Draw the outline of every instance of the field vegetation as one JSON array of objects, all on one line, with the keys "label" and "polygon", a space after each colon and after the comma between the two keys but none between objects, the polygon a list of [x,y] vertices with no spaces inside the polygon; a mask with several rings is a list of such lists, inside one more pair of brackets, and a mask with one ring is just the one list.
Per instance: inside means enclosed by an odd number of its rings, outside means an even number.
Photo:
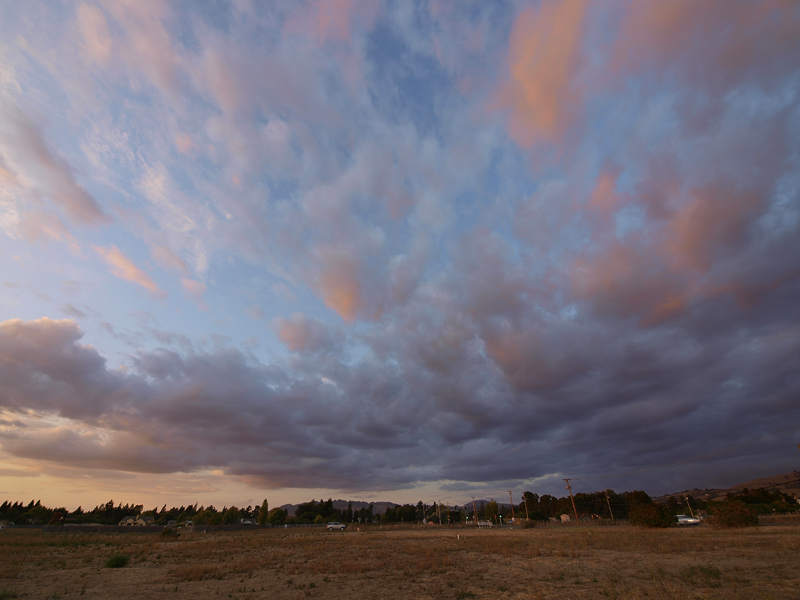
[{"label": "field vegetation", "polygon": [[[383,524],[353,526],[343,533],[320,529],[255,528],[248,531],[203,533],[184,530],[169,538],[156,533],[71,533],[72,527],[56,533],[19,529],[0,530],[0,598],[233,598],[237,599],[344,598],[447,598],[752,598],[795,599],[800,597],[800,528],[792,525],[720,530],[708,527],[652,529],[627,526],[590,527],[554,525],[483,530],[460,526]],[[121,555],[128,560],[117,568],[104,568],[111,562],[118,566]]]}]

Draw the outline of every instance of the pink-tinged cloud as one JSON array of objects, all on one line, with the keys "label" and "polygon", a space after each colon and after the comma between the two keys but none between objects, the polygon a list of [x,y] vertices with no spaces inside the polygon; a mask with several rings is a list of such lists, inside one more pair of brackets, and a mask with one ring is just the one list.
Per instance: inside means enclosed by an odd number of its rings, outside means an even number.
[{"label": "pink-tinged cloud", "polygon": [[381,2],[377,0],[313,0],[288,19],[285,29],[285,34],[292,34],[301,33],[313,38],[320,47],[327,41],[338,42],[350,42],[354,21],[361,27],[371,28],[381,9]]},{"label": "pink-tinged cloud", "polygon": [[139,268],[129,259],[114,245],[107,248],[99,247],[94,247],[94,250],[104,259],[111,269],[111,273],[119,278],[141,286],[148,290],[155,296],[161,298],[165,297],[166,293],[161,290],[150,276]]},{"label": "pink-tinged cloud", "polygon": [[35,123],[17,107],[9,104],[0,104],[0,158],[3,164],[13,168],[18,183],[22,174],[34,192],[48,198],[65,211],[68,217],[74,222],[85,224],[97,224],[110,222],[110,218],[103,211],[95,199],[84,187],[75,180],[71,167],[63,157],[50,149],[39,126]]},{"label": "pink-tinged cloud", "polygon": [[606,220],[619,208],[621,201],[616,191],[616,183],[621,169],[604,169],[601,173],[589,198],[588,207],[597,211]]},{"label": "pink-tinged cloud", "polygon": [[136,72],[140,72],[169,97],[176,99],[181,91],[178,72],[182,62],[180,54],[173,45],[170,34],[165,26],[171,15],[170,5],[162,0],[126,0],[124,1],[108,1],[104,5],[115,20],[124,37],[118,45],[119,54],[128,66]]},{"label": "pink-tinged cloud", "polygon": [[50,239],[49,240],[74,242],[74,238],[67,228],[58,216],[52,213],[46,213],[42,211],[31,211],[23,215],[19,225],[19,231],[27,240],[36,241]]},{"label": "pink-tinged cloud", "polygon": [[358,264],[354,258],[345,256],[332,256],[326,258],[324,267],[319,279],[318,288],[326,305],[340,315],[345,321],[354,322],[363,306],[363,302],[361,285],[358,279]]},{"label": "pink-tinged cloud", "polygon": [[184,133],[179,133],[175,138],[175,144],[177,149],[182,153],[187,155],[191,154],[195,147],[192,138],[188,134]]},{"label": "pink-tinged cloud", "polygon": [[275,320],[275,326],[280,340],[289,351],[303,353],[313,353],[329,351],[339,346],[342,341],[342,334],[325,323],[302,314],[297,313],[292,315],[289,319],[279,318]]},{"label": "pink-tinged cloud", "polygon": [[646,70],[655,75],[671,75],[718,96],[734,85],[746,80],[769,84],[795,66],[800,58],[800,12],[795,0],[762,0],[755,2],[736,0],[676,0],[668,2],[628,2],[613,53],[612,69],[623,76],[632,70]]},{"label": "pink-tinged cloud", "polygon": [[583,26],[586,15],[587,0],[569,0],[562,2],[546,0],[537,8],[527,8],[516,18],[511,32],[508,57],[510,79],[501,89],[496,100],[496,107],[509,111],[507,129],[510,136],[524,148],[541,141],[558,141],[575,117],[581,101],[581,95],[574,80],[580,63]]},{"label": "pink-tinged cloud", "polygon": [[671,223],[666,249],[677,261],[677,268],[688,268],[703,272],[708,271],[714,263],[724,258],[731,248],[743,244],[747,230],[763,205],[763,198],[754,190],[737,190],[727,185],[715,184],[692,190],[691,201],[677,213]]},{"label": "pink-tinged cloud", "polygon": [[77,10],[78,26],[83,39],[84,50],[88,59],[102,66],[109,66],[112,50],[112,41],[106,19],[101,10],[93,6],[82,4]]},{"label": "pink-tinged cloud", "polygon": [[652,325],[676,314],[685,308],[684,294],[687,287],[687,279],[667,267],[659,257],[643,233],[626,245],[614,240],[608,243],[599,254],[580,256],[571,267],[572,287],[576,297],[590,301],[597,314],[619,317],[638,317],[642,325]]},{"label": "pink-tinged cloud", "polygon": [[162,246],[152,247],[150,254],[158,263],[164,267],[174,271],[188,275],[189,273],[189,269],[184,260],[167,247]]},{"label": "pink-tinged cloud", "polygon": [[207,285],[200,281],[184,278],[180,281],[185,294],[198,305],[199,310],[209,310],[204,299],[204,295],[207,290]]}]

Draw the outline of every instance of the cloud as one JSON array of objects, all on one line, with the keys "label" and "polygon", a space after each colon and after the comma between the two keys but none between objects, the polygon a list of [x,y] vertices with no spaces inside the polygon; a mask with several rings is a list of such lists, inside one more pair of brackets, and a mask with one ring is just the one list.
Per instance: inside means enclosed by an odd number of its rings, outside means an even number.
[{"label": "cloud", "polygon": [[38,477],[41,473],[16,469],[12,469],[0,468],[0,476],[5,477]]},{"label": "cloud", "polygon": [[36,241],[46,239],[71,242],[74,248],[76,245],[75,240],[69,230],[56,214],[33,210],[23,214],[19,224],[18,229],[25,239]]},{"label": "cloud", "polygon": [[207,290],[207,285],[200,281],[183,278],[181,280],[181,284],[185,294],[196,303],[201,310],[208,310],[208,307],[205,302],[204,295]]},{"label": "cloud", "polygon": [[541,141],[558,142],[568,126],[574,124],[582,98],[574,80],[580,63],[583,38],[582,34],[588,3],[583,0],[560,2],[545,0],[537,9],[527,8],[517,16],[510,36],[508,62],[510,78],[499,93],[497,101],[499,107],[509,110],[508,133],[516,142],[525,147]]},{"label": "cloud", "polygon": [[33,321],[10,320],[0,323],[0,380],[4,385],[4,391],[0,398],[3,407],[12,410],[25,410],[52,411],[66,417],[91,419],[101,414],[120,392],[122,382],[105,370],[105,360],[91,347],[77,344],[82,334],[74,322],[66,320],[55,321],[44,318]]},{"label": "cloud", "polygon": [[72,304],[68,303],[62,307],[61,311],[66,315],[70,317],[77,318],[84,318],[88,315],[86,313],[75,307]]},{"label": "cloud", "polygon": [[188,275],[189,271],[188,267],[183,259],[168,248],[163,246],[156,246],[151,249],[151,256],[163,266],[177,272]]},{"label": "cloud", "polygon": [[155,297],[162,298],[166,295],[157,285],[150,276],[140,269],[118,249],[114,244],[106,248],[94,246],[94,249],[106,262],[109,266],[113,275],[119,278],[141,286],[151,292]]},{"label": "cloud", "polygon": [[86,55],[90,60],[104,67],[110,63],[113,46],[107,22],[101,10],[92,6],[81,4],[78,8],[77,14],[79,27],[83,38]]},{"label": "cloud", "polygon": [[0,107],[4,127],[0,127],[0,152],[5,163],[11,166],[17,174],[16,181],[22,174],[27,182],[26,187],[50,199],[63,210],[73,222],[84,224],[97,224],[110,222],[110,218],[105,214],[95,199],[75,178],[67,160],[50,149],[39,126],[35,123],[16,106],[4,102]]},{"label": "cloud", "polygon": [[299,352],[305,354],[313,354],[321,352],[330,352],[341,348],[344,337],[341,332],[316,319],[313,319],[301,314],[295,314],[289,319],[278,318],[274,323],[280,340],[290,352]]},{"label": "cloud", "polygon": [[263,320],[265,316],[263,309],[257,304],[253,304],[245,308],[245,312],[251,319],[258,320]]},{"label": "cloud", "polygon": [[[7,247],[33,265],[43,251],[29,242],[47,238],[94,247],[115,275],[165,297],[138,257],[87,240],[84,224],[108,223],[107,240],[133,233],[150,251],[152,262],[178,276],[185,295],[209,312],[187,321],[175,318],[181,299],[124,315],[103,307],[106,321],[97,326],[44,281],[58,268],[82,291],[94,265],[49,252],[47,271],[24,273],[38,282],[17,287],[14,298],[85,320],[87,346],[74,321],[8,321],[0,332],[0,404],[9,415],[0,442],[14,456],[101,473],[116,469],[146,473],[218,471],[257,485],[389,489],[453,480],[461,486],[518,485],[555,474],[607,476],[602,486],[684,488],[693,477],[706,482],[765,468],[793,468],[779,438],[671,471],[663,466],[769,434],[796,420],[800,222],[798,203],[797,12],[789,2],[556,3],[510,4],[311,2],[260,9],[240,2],[203,4],[190,16],[177,5],[147,0],[68,9],[66,31],[24,16],[0,25],[11,41],[0,79],[23,112],[3,122],[0,211]],[[113,224],[87,191],[89,187],[120,208]],[[255,348],[252,329],[269,313],[272,328]],[[208,280],[218,281],[213,306],[204,305]]]},{"label": "cloud", "polygon": [[285,32],[289,34],[303,33],[313,38],[319,45],[323,45],[326,41],[351,43],[352,22],[357,21],[361,30],[370,28],[381,10],[381,2],[377,0],[336,0],[329,2],[322,0],[315,0],[308,3],[305,8],[291,15],[285,27]]}]

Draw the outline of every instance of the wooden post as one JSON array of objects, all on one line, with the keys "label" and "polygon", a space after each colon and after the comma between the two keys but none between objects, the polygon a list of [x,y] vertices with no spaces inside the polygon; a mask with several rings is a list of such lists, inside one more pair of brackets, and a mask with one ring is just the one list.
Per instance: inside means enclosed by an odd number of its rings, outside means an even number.
[{"label": "wooden post", "polygon": [[605,494],[605,498],[606,497],[609,510],[612,520],[613,523],[615,521],[612,510],[610,505],[610,501],[608,495],[609,494]]},{"label": "wooden post", "polygon": [[570,479],[565,479],[563,480],[567,483],[566,487],[569,491],[570,497],[573,507],[574,512],[578,526],[580,523],[576,507],[574,501],[570,484]]}]

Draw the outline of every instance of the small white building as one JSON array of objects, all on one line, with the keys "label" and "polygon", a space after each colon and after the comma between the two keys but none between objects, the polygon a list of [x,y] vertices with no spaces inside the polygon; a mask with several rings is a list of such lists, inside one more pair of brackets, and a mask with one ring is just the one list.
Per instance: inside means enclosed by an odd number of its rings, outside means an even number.
[{"label": "small white building", "polygon": [[120,526],[149,526],[153,525],[155,520],[153,516],[131,515],[124,518],[117,524]]}]

